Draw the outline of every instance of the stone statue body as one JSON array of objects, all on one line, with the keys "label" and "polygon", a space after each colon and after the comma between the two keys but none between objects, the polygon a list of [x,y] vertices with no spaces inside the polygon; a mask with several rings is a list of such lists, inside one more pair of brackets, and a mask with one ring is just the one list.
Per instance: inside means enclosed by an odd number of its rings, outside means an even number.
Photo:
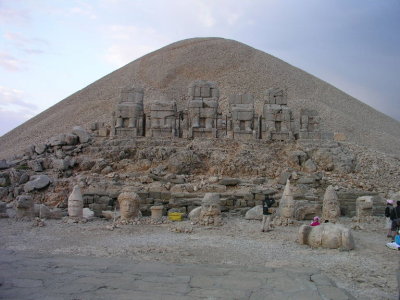
[{"label": "stone statue body", "polygon": [[83,216],[83,199],[79,185],[75,185],[72,192],[69,197],[68,200],[68,215],[71,217],[78,218],[82,218]]},{"label": "stone statue body", "polygon": [[120,208],[121,218],[123,220],[132,220],[137,217],[138,217],[139,214],[140,198],[137,193],[131,192],[123,192],[118,196],[118,200]]},{"label": "stone statue body", "polygon": [[340,217],[340,208],[337,194],[333,186],[328,186],[325,193],[323,201],[322,213],[322,217],[323,221],[336,222],[339,217]]},{"label": "stone statue body", "polygon": [[202,201],[201,211],[200,213],[199,220],[199,224],[207,226],[211,225],[218,226],[222,225],[221,211],[220,200],[219,194],[215,193],[206,193]]},{"label": "stone statue body", "polygon": [[319,247],[335,249],[340,248],[350,250],[354,248],[354,240],[350,230],[341,225],[337,224],[331,224],[323,224],[316,226],[302,225],[299,229],[299,243],[308,245],[315,248]]},{"label": "stone statue body", "polygon": [[373,197],[371,196],[363,196],[356,199],[356,215],[358,219],[362,219],[364,218],[371,217],[372,216],[373,202]]}]

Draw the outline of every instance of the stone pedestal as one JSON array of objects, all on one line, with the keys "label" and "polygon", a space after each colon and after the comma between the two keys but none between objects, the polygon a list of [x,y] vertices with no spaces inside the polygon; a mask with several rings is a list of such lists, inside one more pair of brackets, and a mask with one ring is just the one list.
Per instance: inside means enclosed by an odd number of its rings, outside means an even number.
[{"label": "stone pedestal", "polygon": [[153,206],[149,209],[151,210],[151,219],[156,220],[158,220],[162,218],[163,210],[164,207],[162,206]]}]

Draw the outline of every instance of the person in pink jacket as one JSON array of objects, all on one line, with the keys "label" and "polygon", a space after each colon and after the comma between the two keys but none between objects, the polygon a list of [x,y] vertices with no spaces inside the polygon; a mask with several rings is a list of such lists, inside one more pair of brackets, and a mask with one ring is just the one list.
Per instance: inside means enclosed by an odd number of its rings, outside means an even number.
[{"label": "person in pink jacket", "polygon": [[313,219],[313,222],[309,225],[312,226],[316,226],[320,225],[320,218],[317,216],[316,215]]}]

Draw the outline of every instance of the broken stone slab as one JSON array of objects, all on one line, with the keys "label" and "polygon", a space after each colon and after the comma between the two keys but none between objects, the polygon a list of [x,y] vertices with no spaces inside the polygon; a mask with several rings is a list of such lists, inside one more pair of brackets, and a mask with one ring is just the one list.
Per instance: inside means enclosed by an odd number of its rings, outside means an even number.
[{"label": "broken stone slab", "polygon": [[81,143],[87,143],[90,139],[90,135],[84,128],[79,126],[74,126],[76,127],[73,127],[72,133],[79,137],[79,142]]},{"label": "broken stone slab", "polygon": [[222,178],[219,182],[220,185],[231,186],[235,186],[239,184],[241,182],[240,179],[236,178]]},{"label": "broken stone slab", "polygon": [[199,218],[200,216],[201,210],[201,206],[198,207],[191,210],[188,216],[189,220],[194,220]]},{"label": "broken stone slab", "polygon": [[66,138],[65,134],[59,134],[59,135],[51,137],[48,141],[48,144],[51,146],[61,146],[66,144]]},{"label": "broken stone slab", "polygon": [[7,203],[0,201],[0,218],[7,218],[9,217],[7,213]]},{"label": "broken stone slab", "polygon": [[32,196],[28,195],[21,195],[17,197],[15,202],[16,216],[17,219],[32,219],[34,216],[34,202]]},{"label": "broken stone slab", "polygon": [[26,192],[30,192],[34,190],[38,190],[42,189],[46,187],[51,183],[50,178],[46,175],[35,175],[30,177],[30,181],[27,182],[24,186],[24,191]]},{"label": "broken stone slab", "polygon": [[34,204],[34,209],[35,217],[43,218],[48,219],[51,213],[50,209],[45,205],[43,204]]},{"label": "broken stone slab", "polygon": [[28,162],[28,166],[35,172],[42,172],[43,170],[42,162],[39,160],[33,160]]},{"label": "broken stone slab", "polygon": [[317,167],[315,163],[310,159],[308,159],[304,164],[304,171],[307,172],[315,172],[317,169]]},{"label": "broken stone slab", "polygon": [[263,212],[262,205],[257,205],[246,212],[245,217],[246,220],[261,220],[263,216]]}]

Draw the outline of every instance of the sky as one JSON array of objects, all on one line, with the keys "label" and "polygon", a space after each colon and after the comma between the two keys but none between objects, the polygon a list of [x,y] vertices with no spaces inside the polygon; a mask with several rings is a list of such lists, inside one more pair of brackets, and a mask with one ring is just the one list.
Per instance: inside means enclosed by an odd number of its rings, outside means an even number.
[{"label": "sky", "polygon": [[120,67],[150,52],[177,41],[194,37],[222,37],[236,40],[275,56],[329,83],[400,122],[400,0],[177,0],[0,0],[0,136],[70,95]]}]

